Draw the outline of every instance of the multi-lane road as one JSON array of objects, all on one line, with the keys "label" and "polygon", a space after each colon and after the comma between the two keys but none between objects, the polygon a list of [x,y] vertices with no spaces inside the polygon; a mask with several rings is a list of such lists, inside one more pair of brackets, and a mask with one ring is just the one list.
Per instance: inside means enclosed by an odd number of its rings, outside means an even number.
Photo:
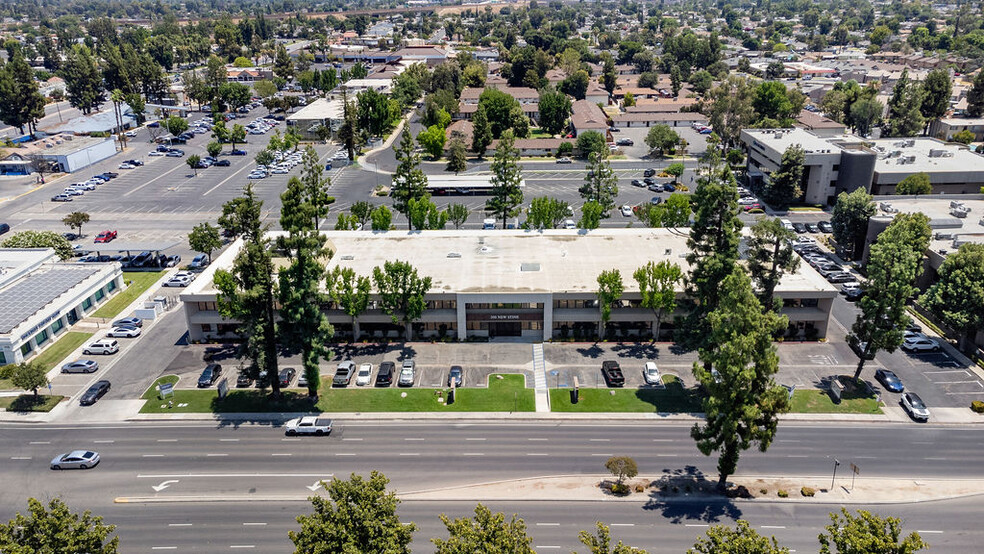
[{"label": "multi-lane road", "polygon": [[[703,473],[714,479],[715,460],[698,454],[685,424],[587,423],[415,423],[411,421],[339,422],[336,433],[326,438],[287,438],[277,426],[247,423],[206,424],[194,422],[166,424],[3,426],[0,435],[4,448],[1,520],[24,508],[25,498],[61,496],[76,509],[88,508],[119,525],[125,553],[174,547],[178,552],[212,552],[247,546],[263,552],[289,552],[286,530],[298,527],[292,518],[311,510],[305,499],[319,480],[377,469],[389,477],[396,491],[407,492],[501,480],[553,475],[596,475],[604,473],[603,461],[614,454],[634,456],[643,476],[659,477],[667,472]],[[815,537],[835,506],[752,502],[653,502],[641,497],[638,502],[545,502],[531,501],[491,502],[494,508],[524,516],[539,552],[575,549],[577,530],[590,528],[596,519],[616,524],[616,535],[651,552],[683,552],[708,525],[744,518],[801,552],[815,550]],[[979,429],[917,425],[814,426],[786,424],[768,453],[745,452],[739,467],[742,475],[781,476],[827,476],[834,458],[861,466],[863,478],[984,478],[984,450]],[[924,530],[935,552],[970,552],[984,537],[975,521],[984,509],[980,502],[967,500],[872,507],[879,514],[903,516],[906,530]],[[442,532],[437,514],[466,515],[475,502],[449,501],[410,501],[401,506],[401,516],[420,525],[413,550],[428,552],[428,539]],[[53,472],[47,466],[54,455],[75,448],[97,449],[104,461],[94,470]]]}]

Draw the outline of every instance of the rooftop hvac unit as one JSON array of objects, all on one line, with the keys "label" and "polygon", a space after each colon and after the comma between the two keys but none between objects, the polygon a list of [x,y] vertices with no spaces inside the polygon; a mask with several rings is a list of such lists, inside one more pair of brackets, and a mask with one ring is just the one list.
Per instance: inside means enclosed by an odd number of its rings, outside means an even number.
[{"label": "rooftop hvac unit", "polygon": [[961,218],[966,218],[968,213],[969,212],[956,208],[950,210],[950,214],[956,217]]},{"label": "rooftop hvac unit", "polygon": [[955,234],[951,233],[950,233],[939,232],[934,235],[935,240],[951,240],[955,238]]},{"label": "rooftop hvac unit", "polygon": [[450,252],[447,254],[447,258],[461,258],[462,256],[460,253],[456,252]]},{"label": "rooftop hvac unit", "polygon": [[915,146],[915,140],[913,139],[909,139],[905,141],[905,147],[911,147]]},{"label": "rooftop hvac unit", "polygon": [[931,158],[935,158],[942,157],[946,152],[945,150],[937,149],[931,149],[929,152],[929,157]]},{"label": "rooftop hvac unit", "polygon": [[915,163],[916,159],[916,156],[914,155],[910,155],[906,157],[906,163]]},{"label": "rooftop hvac unit", "polygon": [[952,208],[956,208],[964,206],[963,202],[955,200],[950,202],[949,207]]}]

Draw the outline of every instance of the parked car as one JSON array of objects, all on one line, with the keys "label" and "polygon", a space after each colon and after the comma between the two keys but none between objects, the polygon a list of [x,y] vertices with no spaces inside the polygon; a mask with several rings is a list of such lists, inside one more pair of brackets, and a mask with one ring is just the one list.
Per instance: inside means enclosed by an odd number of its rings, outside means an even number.
[{"label": "parked car", "polygon": [[[5,223],[0,223],[0,234],[4,234],[10,230],[10,228],[9,224]],[[68,239],[71,240],[75,240],[73,239]]]},{"label": "parked car", "polygon": [[372,363],[364,363],[360,365],[357,375],[356,380],[357,386],[361,386],[368,385],[371,381],[372,367]]},{"label": "parked car", "polygon": [[197,254],[193,259],[189,265],[190,269],[202,269],[208,266],[209,264],[208,256],[204,254]]},{"label": "parked car", "polygon": [[634,141],[632,139],[626,138],[619,138],[615,143],[616,145],[621,146],[632,146],[634,145]]},{"label": "parked car", "polygon": [[650,203],[652,205],[658,205],[662,203],[663,202],[663,198],[658,196],[655,196],[651,198]]},{"label": "parked car", "polygon": [[643,374],[645,382],[650,385],[661,384],[661,378],[657,366],[655,362],[650,361],[645,363],[643,371]]},{"label": "parked car", "polygon": [[234,149],[229,152],[229,155],[236,156],[245,156],[247,155],[247,151],[240,149]]},{"label": "parked car", "polygon": [[454,365],[450,368],[448,377],[447,386],[450,387],[453,381],[455,388],[459,388],[463,386],[463,371],[462,366]]},{"label": "parked car", "polygon": [[799,222],[795,222],[793,223],[792,224],[793,230],[797,233],[802,234],[807,232],[807,228],[805,224]]},{"label": "parked car", "polygon": [[662,185],[664,190],[664,192],[674,192],[676,191],[676,187],[671,183],[667,183]]},{"label": "parked car", "polygon": [[401,371],[398,381],[398,386],[405,386],[409,387],[414,385],[415,380],[415,361],[412,359],[403,360]]},{"label": "parked car", "polygon": [[623,205],[620,209],[622,215],[626,217],[630,217],[633,215],[632,206],[628,205]]},{"label": "parked car", "polygon": [[74,469],[87,469],[95,467],[100,462],[100,457],[97,452],[84,450],[77,450],[57,456],[51,461],[50,466],[51,470]]},{"label": "parked car", "polygon": [[657,172],[656,169],[652,168],[648,168],[644,170],[643,177],[650,177],[655,176]]},{"label": "parked car", "polygon": [[938,342],[928,337],[922,336],[924,337],[914,337],[904,340],[901,346],[902,349],[908,352],[935,352],[940,350],[941,348]]},{"label": "parked car", "polygon": [[200,388],[205,388],[209,387],[217,381],[221,374],[222,369],[220,364],[210,363],[206,367],[202,372],[197,382],[197,386]]},{"label": "parked car", "polygon": [[289,367],[281,370],[279,374],[280,387],[289,387],[294,378],[296,374],[296,369]]},{"label": "parked car", "polygon": [[609,387],[620,387],[624,386],[624,376],[617,361],[608,360],[603,362],[602,368],[602,372],[606,382]]},{"label": "parked car", "polygon": [[665,190],[663,185],[658,183],[653,183],[655,184],[648,185],[647,189],[653,192],[664,192],[664,189]]},{"label": "parked car", "polygon": [[914,420],[921,421],[929,421],[930,413],[925,404],[918,395],[914,393],[907,392],[902,394],[900,402],[905,410]]},{"label": "parked car", "polygon": [[113,327],[109,332],[105,333],[107,337],[112,337],[131,338],[140,336],[141,332],[140,328],[125,326]]},{"label": "parked car", "polygon": [[113,230],[106,230],[99,233],[94,240],[95,243],[107,243],[117,238],[117,231]]},{"label": "parked car", "polygon": [[237,377],[236,383],[236,387],[239,388],[249,387],[253,384],[254,380],[245,370],[239,373]]},{"label": "parked car", "polygon": [[72,202],[73,200],[72,196],[66,193],[62,193],[54,196],[49,199],[53,202]]},{"label": "parked car", "polygon": [[637,187],[644,188],[646,185],[643,181],[638,179],[635,179],[631,181],[631,185]]},{"label": "parked car", "polygon": [[171,287],[185,287],[190,284],[193,280],[193,276],[187,275],[182,275],[178,274],[163,284],[162,286]]},{"label": "parked car", "polygon": [[64,364],[61,369],[61,373],[93,373],[99,369],[98,363],[96,361],[83,359]]},{"label": "parked car", "polygon": [[571,164],[573,160],[569,157],[561,157],[557,159],[556,163],[559,164]]},{"label": "parked car", "polygon": [[877,369],[875,372],[875,377],[888,391],[900,393],[904,391],[904,385],[894,372],[886,369]]},{"label": "parked car", "polygon": [[109,381],[105,380],[100,380],[93,384],[80,398],[80,404],[84,406],[93,405],[112,388]]},{"label": "parked car", "polygon": [[184,152],[180,150],[170,150],[164,154],[168,157],[182,157],[184,156]]},{"label": "parked car", "polygon": [[657,184],[654,178],[650,177],[643,178],[643,182],[648,186]]},{"label": "parked car", "polygon": [[388,361],[384,361],[379,366],[376,376],[375,385],[379,387],[387,387],[392,384],[395,371],[395,363]]},{"label": "parked car", "polygon": [[820,232],[827,233],[832,233],[832,225],[827,221],[822,221],[817,224],[817,226]]},{"label": "parked car", "polygon": [[846,272],[837,272],[831,274],[827,276],[827,280],[833,284],[850,282],[856,280],[855,276],[850,273]]},{"label": "parked car", "polygon": [[231,166],[231,162],[230,161],[225,159],[223,159],[215,161],[213,165],[217,167],[227,167]]},{"label": "parked car", "polygon": [[340,362],[337,366],[335,374],[332,380],[332,385],[343,387],[349,385],[355,373],[355,363],[349,360]]},{"label": "parked car", "polygon": [[84,348],[82,353],[85,355],[98,354],[104,354],[109,355],[117,353],[120,349],[116,340],[108,339],[101,339],[91,343]]}]

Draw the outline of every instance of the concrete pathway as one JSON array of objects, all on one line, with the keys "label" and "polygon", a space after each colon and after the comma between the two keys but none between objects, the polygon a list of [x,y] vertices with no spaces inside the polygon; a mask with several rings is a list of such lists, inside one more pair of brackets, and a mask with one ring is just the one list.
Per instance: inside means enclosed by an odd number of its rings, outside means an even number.
[{"label": "concrete pathway", "polygon": [[542,343],[534,343],[532,347],[533,353],[533,367],[534,379],[535,401],[535,412],[542,413],[550,412],[549,394],[548,390],[544,360],[543,347]]}]

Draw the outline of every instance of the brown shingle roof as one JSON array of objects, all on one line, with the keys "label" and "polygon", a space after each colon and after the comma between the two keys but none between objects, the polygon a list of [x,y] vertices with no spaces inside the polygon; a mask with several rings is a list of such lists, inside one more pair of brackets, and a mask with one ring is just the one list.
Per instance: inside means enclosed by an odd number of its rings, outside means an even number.
[{"label": "brown shingle roof", "polygon": [[597,105],[586,100],[578,100],[573,103],[571,121],[575,128],[579,130],[592,129],[607,129],[607,117],[601,109]]}]

